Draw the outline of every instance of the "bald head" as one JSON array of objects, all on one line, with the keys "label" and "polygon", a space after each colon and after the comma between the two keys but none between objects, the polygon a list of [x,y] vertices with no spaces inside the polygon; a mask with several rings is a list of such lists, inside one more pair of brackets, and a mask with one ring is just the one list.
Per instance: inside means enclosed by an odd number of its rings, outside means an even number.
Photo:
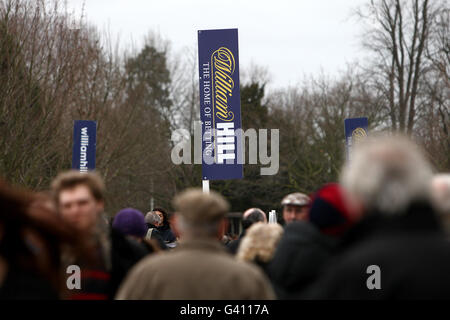
[{"label": "bald head", "polygon": [[263,210],[262,210],[258,208],[249,208],[251,209],[247,209],[243,214],[243,220],[245,220],[249,219],[250,216],[255,216],[256,220],[259,221],[266,223],[267,223],[267,219],[266,215]]},{"label": "bald head", "polygon": [[246,210],[243,214],[242,219],[242,226],[244,230],[248,229],[249,227],[255,223],[260,222],[267,223],[267,218],[265,212],[258,208],[251,208]]}]

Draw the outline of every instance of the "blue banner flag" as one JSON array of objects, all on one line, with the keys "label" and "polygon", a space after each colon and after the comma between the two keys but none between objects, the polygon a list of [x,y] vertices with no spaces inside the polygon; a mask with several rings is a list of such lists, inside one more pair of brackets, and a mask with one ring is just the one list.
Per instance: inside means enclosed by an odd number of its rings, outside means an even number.
[{"label": "blue banner flag", "polygon": [[360,142],[365,139],[368,135],[368,120],[365,116],[361,118],[353,118],[345,119],[344,124],[345,124],[345,128],[346,148],[347,160],[350,161],[351,157],[352,148],[355,144]]},{"label": "blue banner flag", "polygon": [[89,170],[95,170],[96,142],[96,135],[97,125],[96,121],[76,120],[74,122],[73,145],[72,168],[81,172],[86,172]]},{"label": "blue banner flag", "polygon": [[237,179],[243,178],[242,142],[236,137],[241,137],[241,122],[239,76],[238,43],[238,29],[222,29],[220,30],[198,30],[198,38],[200,107],[202,126],[202,172],[203,180],[214,180]]}]

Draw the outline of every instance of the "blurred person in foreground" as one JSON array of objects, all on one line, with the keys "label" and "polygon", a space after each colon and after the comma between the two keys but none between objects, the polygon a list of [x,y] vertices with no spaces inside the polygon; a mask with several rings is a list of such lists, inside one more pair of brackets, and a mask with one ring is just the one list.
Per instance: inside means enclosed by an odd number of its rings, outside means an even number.
[{"label": "blurred person in foreground", "polygon": [[120,288],[116,299],[148,299],[152,300],[169,299],[187,299],[191,300],[204,299],[226,300],[235,299],[271,299],[275,297],[267,279],[258,267],[236,261],[226,250],[220,242],[227,224],[225,216],[229,208],[227,201],[221,196],[214,192],[205,195],[201,189],[188,189],[175,197],[173,204],[176,211],[173,223],[176,233],[180,235],[180,244],[175,250],[169,251],[144,259],[133,268]]},{"label": "blurred person in foreground", "polygon": [[230,253],[235,254],[237,253],[239,247],[243,237],[244,237],[248,228],[255,223],[260,222],[267,223],[267,218],[265,212],[258,208],[250,208],[245,211],[242,216],[242,227],[243,231],[236,240],[233,240],[227,243],[226,246],[230,252]]},{"label": "blurred person in foreground", "polygon": [[243,237],[237,253],[236,258],[241,261],[251,262],[259,266],[267,274],[267,265],[272,259],[276,248],[283,233],[283,229],[281,225],[277,224],[269,224],[258,222],[249,227],[244,237]]},{"label": "blurred person in foreground", "polygon": [[57,299],[64,298],[67,293],[65,278],[66,274],[61,262],[61,244],[71,245],[76,250],[82,250],[82,242],[65,224],[55,211],[50,197],[45,193],[33,193],[16,189],[11,187],[0,180],[0,300],[6,299],[11,300]]},{"label": "blurred person in foreground", "polygon": [[330,258],[339,240],[354,222],[345,204],[342,189],[339,184],[329,183],[320,188],[312,197],[312,202],[307,221],[295,221],[287,225],[273,258],[267,268],[268,275],[272,282],[276,294],[279,299],[297,299],[319,275],[322,268]]},{"label": "blurred person in foreground", "polygon": [[169,249],[164,241],[160,232],[157,228],[157,226],[161,224],[161,219],[159,215],[155,212],[151,211],[146,214],[145,219],[146,224],[148,229],[145,238],[149,240],[154,240],[157,242],[160,249],[165,250]]},{"label": "blurred person in foreground", "polygon": [[82,173],[72,170],[58,174],[52,184],[52,189],[56,205],[63,220],[88,243],[89,251],[95,259],[88,261],[68,247],[63,251],[63,262],[67,265],[78,265],[81,270],[81,289],[72,289],[69,299],[96,300],[101,300],[113,298],[119,285],[127,272],[135,263],[148,253],[143,246],[129,239],[115,229],[110,230],[107,221],[103,215],[105,202],[104,198],[105,188],[103,181],[97,173]]},{"label": "blurred person in foreground", "polygon": [[335,259],[329,262],[327,271],[312,288],[307,297],[323,299],[387,299],[450,298],[450,245],[445,238],[430,203],[430,185],[432,174],[430,166],[418,146],[405,137],[397,136],[384,136],[382,137],[371,137],[356,145],[350,162],[345,165],[341,174],[341,182],[345,190],[345,196],[352,215],[361,219],[345,235]]},{"label": "blurred person in foreground", "polygon": [[285,226],[295,221],[306,221],[308,218],[309,207],[311,199],[306,195],[302,193],[297,192],[286,195],[281,201],[282,209],[282,215]]}]

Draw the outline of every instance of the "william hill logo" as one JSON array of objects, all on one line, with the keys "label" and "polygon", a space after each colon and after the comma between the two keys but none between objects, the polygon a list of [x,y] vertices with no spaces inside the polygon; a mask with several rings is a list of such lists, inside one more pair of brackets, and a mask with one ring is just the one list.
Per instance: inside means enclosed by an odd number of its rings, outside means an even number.
[{"label": "william hill logo", "polygon": [[211,55],[212,74],[214,95],[213,100],[213,108],[215,116],[222,121],[233,121],[234,117],[234,113],[230,110],[232,108],[228,104],[228,97],[232,97],[232,93],[234,88],[234,83],[232,76],[235,70],[235,61],[234,56],[228,48],[224,47],[220,47]]},{"label": "william hill logo", "polygon": [[213,103],[214,123],[216,118],[222,121],[217,123],[217,126],[213,124],[216,129],[216,138],[215,142],[216,152],[216,162],[220,164],[224,163],[224,160],[232,160],[236,159],[235,150],[234,114],[229,104],[229,100],[232,96],[235,84],[232,76],[235,71],[235,59],[233,54],[227,47],[221,47],[212,53],[211,60],[211,76],[213,83]]},{"label": "william hill logo", "polygon": [[87,149],[88,151],[89,143],[88,128],[84,126],[81,130],[81,134],[80,153],[80,172],[87,172],[88,170]]},{"label": "william hill logo", "polygon": [[352,131],[352,139],[354,144],[358,143],[365,139],[367,137],[367,133],[366,132],[363,128],[359,127]]}]

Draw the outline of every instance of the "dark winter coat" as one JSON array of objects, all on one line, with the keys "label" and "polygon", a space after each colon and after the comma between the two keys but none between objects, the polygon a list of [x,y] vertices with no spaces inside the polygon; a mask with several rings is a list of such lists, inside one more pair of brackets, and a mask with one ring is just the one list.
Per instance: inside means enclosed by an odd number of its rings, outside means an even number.
[{"label": "dark winter coat", "polygon": [[228,250],[231,254],[236,255],[243,237],[245,236],[245,229],[244,231],[238,238],[238,239],[230,241],[226,246]]},{"label": "dark winter coat", "polygon": [[147,225],[150,231],[151,228],[151,235],[150,239],[152,239],[156,240],[159,246],[162,250],[167,250],[168,248],[162,236],[160,231],[158,230],[156,226],[153,225],[148,223]]},{"label": "dark winter coat", "polygon": [[160,233],[162,238],[165,243],[171,243],[176,241],[176,238],[174,234],[169,225],[164,225],[162,226],[157,228],[157,229]]},{"label": "dark winter coat", "polygon": [[2,283],[0,283],[0,300],[55,300],[59,299],[58,292],[49,284],[48,280],[43,277],[32,272],[32,270],[25,270],[17,266],[9,266],[8,271]]},{"label": "dark winter coat", "polygon": [[[366,218],[352,228],[344,238],[337,256],[328,264],[329,270],[310,290],[306,297],[313,299],[420,299],[443,298],[450,299],[450,244],[442,233],[437,219],[430,206],[422,204],[418,204],[413,206],[405,213],[387,217],[376,213],[369,214]],[[373,289],[375,282],[375,271],[368,269],[369,265],[379,267],[379,279],[380,289]]]},{"label": "dark winter coat", "polygon": [[102,245],[97,246],[98,259],[94,262],[76,259],[72,264],[79,265],[81,270],[81,289],[74,289],[69,292],[69,299],[74,300],[102,300],[111,299],[114,297],[119,286],[128,272],[135,264],[149,253],[143,245],[133,240],[128,238],[113,228],[108,236],[106,233],[106,243],[104,240]]},{"label": "dark winter coat", "polygon": [[302,221],[296,221],[287,225],[273,257],[266,269],[274,287],[278,299],[289,299],[297,296],[311,284],[317,277],[321,268],[324,264],[331,256],[332,251],[336,244],[336,240],[319,232],[317,228],[308,222]]},{"label": "dark winter coat", "polygon": [[111,279],[109,285],[109,298],[111,299],[114,297],[119,286],[124,279],[128,272],[136,263],[150,253],[148,251],[144,245],[127,238],[113,229],[111,233],[111,239],[112,249],[111,256],[112,264]]}]

